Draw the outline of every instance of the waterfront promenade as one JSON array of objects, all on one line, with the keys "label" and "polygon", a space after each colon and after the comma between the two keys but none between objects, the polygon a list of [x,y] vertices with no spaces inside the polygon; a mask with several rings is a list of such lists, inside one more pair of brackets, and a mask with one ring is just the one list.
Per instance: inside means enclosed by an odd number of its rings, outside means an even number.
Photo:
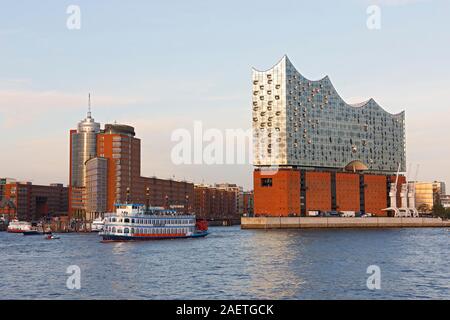
[{"label": "waterfront promenade", "polygon": [[443,221],[441,218],[405,218],[383,217],[357,218],[329,217],[243,217],[241,220],[241,229],[288,229],[292,228],[296,229],[305,228],[406,228],[429,227],[450,227],[450,220]]}]

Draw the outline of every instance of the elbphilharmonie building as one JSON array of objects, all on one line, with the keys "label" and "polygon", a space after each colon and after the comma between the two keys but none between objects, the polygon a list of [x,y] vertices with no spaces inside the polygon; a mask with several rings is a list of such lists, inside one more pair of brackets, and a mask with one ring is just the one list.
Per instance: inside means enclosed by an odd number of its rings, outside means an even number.
[{"label": "elbphilharmonie building", "polygon": [[381,173],[396,173],[400,163],[401,171],[405,170],[405,113],[391,114],[378,105],[373,99],[357,104],[348,104],[341,98],[328,77],[315,81],[309,80],[300,74],[285,55],[276,65],[265,71],[252,70],[253,100],[254,166],[274,165],[313,168],[331,168],[340,169],[349,166]]},{"label": "elbphilharmonie building", "polygon": [[[341,98],[328,77],[315,81],[304,78],[285,55],[276,65],[264,71],[252,69],[252,109],[253,135],[255,211],[256,215],[283,216],[297,216],[306,215],[310,212],[329,211],[352,211],[360,213],[371,213],[382,216],[388,214],[384,209],[390,206],[389,194],[391,185],[396,181],[400,184],[405,182],[404,176],[396,177],[398,171],[404,172],[406,165],[405,116],[404,112],[393,114],[385,110],[372,99],[358,104],[348,104]],[[277,168],[275,172],[267,173],[266,167]]]}]

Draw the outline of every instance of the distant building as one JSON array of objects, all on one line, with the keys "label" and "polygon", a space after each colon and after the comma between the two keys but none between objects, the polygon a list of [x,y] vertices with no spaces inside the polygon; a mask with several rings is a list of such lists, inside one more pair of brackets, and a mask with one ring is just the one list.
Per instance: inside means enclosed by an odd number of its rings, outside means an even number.
[{"label": "distant building", "polygon": [[200,185],[195,185],[194,191],[195,193],[195,199],[194,203],[196,215],[200,218],[211,220],[222,220],[239,219],[241,215],[237,212],[236,203],[236,191],[224,188],[220,188],[202,184]]},{"label": "distant building", "polygon": [[441,198],[441,204],[444,208],[449,209],[450,207],[450,195],[442,195]]},{"label": "distant building", "polygon": [[416,206],[420,213],[430,213],[436,204],[442,204],[443,199],[445,203],[445,183],[441,182],[433,182],[415,182],[416,194]]},{"label": "distant building", "polygon": [[442,194],[442,196],[446,195],[446,186],[445,182],[434,181],[433,183],[433,187],[435,191],[435,193],[441,196]]},{"label": "distant building", "polygon": [[131,196],[133,202],[174,209],[182,213],[190,213],[194,212],[194,184],[186,181],[178,181],[170,179],[162,179],[154,177],[140,177],[136,193]]},{"label": "distant building", "polygon": [[253,191],[245,191],[243,194],[244,204],[244,208],[243,215],[246,216],[253,216],[254,212],[254,196]]},{"label": "distant building", "polygon": [[60,184],[52,184],[48,186],[38,185],[34,185],[30,182],[19,182],[13,179],[0,179],[0,215],[9,216],[10,219],[16,218],[20,220],[29,221],[37,221],[45,218],[49,218],[54,216],[67,215],[68,211],[68,188]]},{"label": "distant building", "polygon": [[221,189],[226,189],[224,190],[235,192],[236,196],[236,212],[241,215],[243,214],[244,210],[243,188],[235,184],[225,183],[219,183],[214,185],[216,186],[214,187]]},{"label": "distant building", "polygon": [[[405,113],[392,114],[387,112],[372,99],[359,104],[348,104],[341,98],[328,77],[315,81],[309,80],[300,74],[285,55],[274,67],[264,71],[253,69],[252,80],[253,139],[254,159],[254,187],[255,215],[282,216],[305,216],[310,211],[348,211],[372,213],[380,216],[393,215],[387,209],[390,205],[389,194],[392,184],[395,184],[397,170],[404,172],[406,166],[405,145]],[[406,182],[405,177],[400,175],[396,192],[399,199],[402,184]]]}]

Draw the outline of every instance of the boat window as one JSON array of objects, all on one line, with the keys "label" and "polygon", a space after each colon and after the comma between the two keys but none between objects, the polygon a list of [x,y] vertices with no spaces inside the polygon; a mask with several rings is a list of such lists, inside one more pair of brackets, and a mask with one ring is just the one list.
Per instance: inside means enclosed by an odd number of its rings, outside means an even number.
[{"label": "boat window", "polygon": [[116,222],[116,218],[112,218],[112,222]]},{"label": "boat window", "polygon": [[135,223],[135,219],[133,219],[131,220],[133,224]]},{"label": "boat window", "polygon": [[114,233],[116,232],[116,228],[114,226],[112,229],[113,234]]},{"label": "boat window", "polygon": [[134,233],[134,228],[131,228],[131,233],[135,234]]},{"label": "boat window", "polygon": [[129,228],[125,228],[124,231],[125,234],[128,234],[129,232]]},{"label": "boat window", "polygon": [[119,228],[117,231],[117,233],[121,233],[120,234],[122,233],[122,229]]},{"label": "boat window", "polygon": [[129,223],[129,219],[127,218],[125,218],[124,221],[125,223]]}]

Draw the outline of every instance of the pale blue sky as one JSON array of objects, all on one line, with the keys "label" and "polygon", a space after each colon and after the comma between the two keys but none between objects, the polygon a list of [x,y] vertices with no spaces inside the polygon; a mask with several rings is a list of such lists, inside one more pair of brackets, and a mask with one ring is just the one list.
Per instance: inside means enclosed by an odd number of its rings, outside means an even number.
[{"label": "pale blue sky", "polygon": [[[192,128],[194,120],[202,120],[205,128],[249,128],[251,124],[251,66],[266,70],[286,54],[304,76],[314,79],[329,75],[340,95],[349,102],[358,102],[372,97],[391,113],[407,110],[407,163],[420,164],[418,180],[450,180],[450,128],[448,124],[450,105],[450,1],[403,0],[251,1],[74,1],[0,1],[0,142],[3,150],[0,159],[0,176],[31,180],[35,183],[68,182],[68,133],[86,113],[86,93],[93,92],[93,115],[101,123],[115,121],[136,125],[137,136],[142,139],[142,175],[183,178],[196,182],[235,182],[251,188],[251,165],[221,166],[173,166],[170,160],[170,133],[177,128]],[[66,27],[66,9],[71,3],[81,7],[81,31],[69,31]],[[368,5],[376,3],[381,7],[381,30],[369,30],[366,26]]]}]

